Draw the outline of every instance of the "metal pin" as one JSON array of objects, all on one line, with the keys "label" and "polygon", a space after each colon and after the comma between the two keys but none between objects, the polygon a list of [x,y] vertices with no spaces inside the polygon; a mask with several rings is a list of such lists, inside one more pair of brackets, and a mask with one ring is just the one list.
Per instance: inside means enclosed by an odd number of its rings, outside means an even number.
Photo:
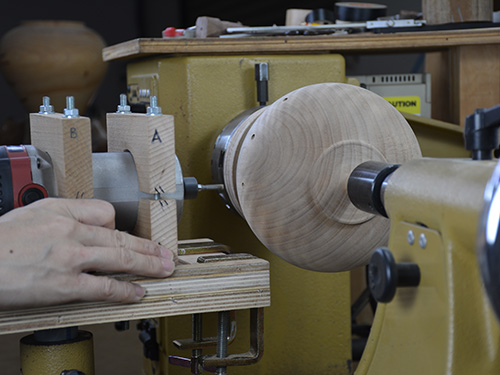
[{"label": "metal pin", "polygon": [[67,96],[66,99],[66,107],[64,110],[64,117],[68,118],[79,117],[79,112],[77,108],[75,108],[74,101],[74,97],[72,96]]},{"label": "metal pin", "polygon": [[40,107],[40,114],[53,114],[54,112],[54,108],[51,104],[50,106],[50,97],[46,96],[43,96],[42,100],[42,104]]},{"label": "metal pin", "polygon": [[150,106],[147,107],[147,113],[145,114],[152,116],[157,115],[161,115],[162,113],[162,109],[158,105],[157,97],[155,96],[151,96],[150,99]]},{"label": "metal pin", "polygon": [[120,103],[117,107],[117,113],[126,114],[131,113],[131,109],[129,105],[127,105],[127,95],[125,94],[120,94]]},{"label": "metal pin", "polygon": [[198,184],[198,190],[199,192],[204,191],[220,191],[224,190],[224,185],[222,184],[208,184],[206,185]]}]

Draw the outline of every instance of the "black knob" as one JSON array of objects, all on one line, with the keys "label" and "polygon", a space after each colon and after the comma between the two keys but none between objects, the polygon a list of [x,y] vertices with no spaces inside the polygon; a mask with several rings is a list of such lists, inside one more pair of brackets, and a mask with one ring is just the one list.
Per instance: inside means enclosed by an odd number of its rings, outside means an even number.
[{"label": "black knob", "polygon": [[391,301],[394,297],[398,287],[415,287],[419,285],[420,281],[420,269],[418,265],[414,263],[396,263],[394,258],[390,250],[383,248],[378,248],[372,255],[368,269],[368,285],[373,296],[378,302],[387,303]]},{"label": "black knob", "polygon": [[130,326],[130,322],[128,321],[121,321],[119,322],[115,322],[114,324],[115,330],[120,331],[120,332],[123,331],[129,330]]},{"label": "black knob", "polygon": [[24,206],[44,198],[45,197],[44,193],[40,188],[32,187],[23,192],[21,199],[22,205]]}]

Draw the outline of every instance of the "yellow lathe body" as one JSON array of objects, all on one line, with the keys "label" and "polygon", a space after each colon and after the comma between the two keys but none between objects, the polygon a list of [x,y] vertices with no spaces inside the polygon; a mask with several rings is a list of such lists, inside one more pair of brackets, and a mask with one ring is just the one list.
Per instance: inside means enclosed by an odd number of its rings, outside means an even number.
[{"label": "yellow lathe body", "polygon": [[483,204],[483,196],[485,187],[493,172],[496,162],[458,159],[423,159],[409,162],[403,165],[390,177],[385,193],[385,206],[391,222],[391,233],[388,247],[397,262],[412,262],[420,267],[421,279],[419,287],[398,288],[394,299],[386,304],[379,304],[369,341],[356,374],[497,374],[500,368],[500,327],[483,288],[476,255],[476,241]]},{"label": "yellow lathe body", "polygon": [[[484,339],[495,342],[497,330],[482,289],[473,252],[468,246],[474,240],[469,237],[467,245],[461,242],[465,232],[440,232],[441,228],[419,227],[419,213],[426,209],[431,216],[434,208],[421,203],[421,198],[435,204],[429,195],[412,197],[413,192],[409,191],[396,199],[389,212],[397,218],[392,222],[389,247],[394,247],[396,256],[408,257],[404,243],[409,227],[427,234],[427,250],[415,256],[431,269],[424,272],[438,285],[433,292],[426,287],[419,293],[429,299],[422,302],[404,297],[413,291],[398,292],[395,301],[386,306],[380,305],[365,353],[356,373],[361,374],[403,373],[408,374],[442,374],[451,369],[454,374],[469,374],[474,369],[487,373],[496,368],[496,345],[483,345]],[[176,151],[186,175],[194,175],[202,182],[211,181],[210,166],[212,148],[223,127],[239,114],[257,105],[253,65],[264,62],[269,64],[269,103],[300,87],[323,82],[350,82],[345,76],[343,57],[335,54],[306,55],[186,56],[159,56],[128,63],[127,78],[130,104],[147,104],[150,95],[156,95],[164,112],[175,116]],[[351,357],[350,282],[348,273],[326,274],[303,270],[289,264],[270,253],[256,238],[243,219],[226,209],[214,194],[202,196],[195,201],[186,202],[179,230],[179,238],[210,237],[229,245],[236,250],[252,253],[271,262],[272,307],[265,309],[265,355],[257,365],[229,369],[234,374],[352,374]],[[469,155],[460,147],[462,132],[446,124],[428,123],[407,115],[425,156],[464,157]],[[191,318],[187,316],[160,320],[160,368],[162,374],[180,374],[188,370],[168,365],[168,355],[190,356],[191,352],[181,352],[171,344],[174,339],[191,337]],[[229,348],[229,353],[246,351],[248,347],[248,311],[238,311],[238,337]],[[476,324],[478,332],[471,333],[476,344],[472,357],[478,360],[493,359],[483,366],[457,366],[469,344],[463,341]],[[476,225],[481,205],[466,212],[471,226]],[[481,196],[481,183],[486,183],[489,172],[482,169],[480,183],[474,185],[474,194]],[[454,296],[464,283],[470,283],[465,300]],[[214,328],[204,336],[215,335],[216,320],[210,317],[204,327]],[[467,296],[474,296],[474,302],[480,302],[481,314],[467,303]],[[399,211],[417,215],[412,219],[399,219]],[[418,209],[414,212],[406,210],[406,203],[415,201]],[[467,272],[467,278],[462,283],[456,275]],[[453,199],[443,210],[455,210]],[[468,184],[468,179],[461,175],[458,182]],[[420,346],[429,347],[417,356]],[[470,315],[474,321],[461,323]],[[426,352],[431,360],[424,365]]]},{"label": "yellow lathe body", "polygon": [[[289,264],[270,253],[256,238],[243,219],[228,210],[215,194],[206,194],[194,201],[186,202],[179,230],[179,239],[208,237],[229,245],[236,251],[247,252],[270,261],[272,298],[272,306],[265,311],[265,355],[257,365],[231,368],[231,373],[266,374],[329,374],[333,371],[337,374],[349,374],[351,370],[350,295],[349,273],[327,274],[303,270]],[[245,110],[257,106],[254,70],[255,63],[264,62],[269,63],[269,103],[273,102],[281,96],[300,87],[320,82],[346,82],[344,57],[334,54],[292,55],[160,57],[129,63],[127,73],[130,102],[136,103],[141,90],[149,90],[148,95],[156,95],[164,113],[175,115],[176,151],[185,175],[195,175],[201,183],[211,181],[210,162],[213,145],[225,124]],[[161,368],[164,374],[185,373],[186,369],[168,365],[168,355],[182,355],[190,358],[191,352],[181,352],[172,345],[172,340],[191,337],[191,317],[162,318],[160,326]],[[248,350],[248,311],[237,312],[238,336],[228,351],[238,353]],[[212,324],[205,323],[203,327],[216,327],[215,319]]]}]

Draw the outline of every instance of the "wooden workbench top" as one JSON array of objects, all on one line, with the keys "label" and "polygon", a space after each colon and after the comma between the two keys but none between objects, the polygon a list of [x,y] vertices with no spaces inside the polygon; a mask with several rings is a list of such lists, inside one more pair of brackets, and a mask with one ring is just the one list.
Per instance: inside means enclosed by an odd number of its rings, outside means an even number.
[{"label": "wooden workbench top", "polygon": [[448,31],[394,33],[390,34],[377,34],[367,33],[331,36],[287,36],[226,38],[211,38],[197,39],[173,38],[169,39],[155,38],[141,38],[128,41],[102,49],[104,61],[159,55],[195,55],[285,53],[311,53],[334,52],[351,53],[423,51],[446,49],[453,46],[496,44],[500,43],[500,28],[483,28],[481,29],[472,29]]}]

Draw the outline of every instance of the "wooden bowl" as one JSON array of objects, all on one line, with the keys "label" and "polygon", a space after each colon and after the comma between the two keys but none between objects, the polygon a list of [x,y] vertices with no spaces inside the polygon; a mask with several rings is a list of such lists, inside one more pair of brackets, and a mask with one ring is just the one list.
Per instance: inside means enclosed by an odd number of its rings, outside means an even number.
[{"label": "wooden bowl", "polygon": [[392,163],[401,163],[421,156],[416,138],[402,115],[389,103],[381,97],[365,89],[346,84],[324,83],[308,86],[291,92],[249,118],[231,140],[224,162],[224,173],[228,194],[237,209],[263,244],[276,255],[299,267],[315,271],[334,272],[350,270],[368,263],[372,251],[388,242],[389,220],[359,210],[352,205],[347,194],[347,180],[353,169],[361,163],[371,160]]}]

